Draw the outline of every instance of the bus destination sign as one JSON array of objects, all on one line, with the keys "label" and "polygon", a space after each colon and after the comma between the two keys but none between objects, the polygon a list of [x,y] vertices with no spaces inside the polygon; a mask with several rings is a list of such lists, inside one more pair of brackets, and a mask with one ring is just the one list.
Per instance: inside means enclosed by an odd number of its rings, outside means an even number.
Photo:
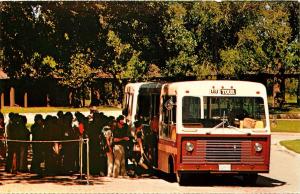
[{"label": "bus destination sign", "polygon": [[236,95],[236,90],[234,89],[222,89],[220,90],[221,94],[222,95]]},{"label": "bus destination sign", "polygon": [[236,95],[236,89],[218,89],[212,88],[214,89],[210,89],[210,94],[214,94],[229,95]]}]

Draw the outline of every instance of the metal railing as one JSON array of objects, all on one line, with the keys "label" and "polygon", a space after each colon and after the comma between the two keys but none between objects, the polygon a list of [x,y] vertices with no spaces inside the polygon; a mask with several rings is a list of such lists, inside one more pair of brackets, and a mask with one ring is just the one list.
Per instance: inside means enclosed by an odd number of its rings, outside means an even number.
[{"label": "metal railing", "polygon": [[28,143],[66,143],[75,142],[79,142],[79,148],[78,152],[79,160],[80,167],[79,165],[80,171],[80,178],[82,181],[83,177],[83,146],[84,148],[83,144],[86,144],[86,178],[87,184],[90,184],[90,180],[89,163],[89,138],[82,138],[71,140],[50,140],[46,141],[36,140],[20,140],[8,139],[5,135],[4,138],[1,138],[0,141],[4,142],[6,147],[8,147],[8,142]]}]

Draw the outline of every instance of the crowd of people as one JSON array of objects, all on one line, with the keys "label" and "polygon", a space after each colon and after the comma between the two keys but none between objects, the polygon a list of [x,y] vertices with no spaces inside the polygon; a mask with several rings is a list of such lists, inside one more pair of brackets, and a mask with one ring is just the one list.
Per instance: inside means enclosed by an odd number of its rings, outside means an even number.
[{"label": "crowd of people", "polygon": [[[89,138],[89,170],[92,175],[108,176],[114,177],[140,174],[150,167],[144,162],[144,146],[143,141],[144,135],[142,121],[136,121],[133,127],[129,127],[123,115],[116,117],[108,116],[91,109],[91,114],[87,117],[79,112],[73,113],[59,111],[56,116],[47,115],[44,119],[41,114],[35,114],[34,123],[28,130],[26,117],[15,113],[9,113],[9,119],[7,124],[4,123],[4,118],[2,113],[0,113],[0,123],[1,157],[5,159],[5,170],[9,173],[26,172],[55,175],[62,174],[72,174],[79,173],[81,168],[86,173],[87,159],[86,141],[79,141],[85,139]],[[82,154],[82,165],[79,157],[80,149],[80,142],[84,142],[81,150]],[[32,157],[28,157],[30,149],[32,149]],[[7,141],[7,146],[3,146],[6,139]],[[129,159],[131,165],[127,164]]]}]

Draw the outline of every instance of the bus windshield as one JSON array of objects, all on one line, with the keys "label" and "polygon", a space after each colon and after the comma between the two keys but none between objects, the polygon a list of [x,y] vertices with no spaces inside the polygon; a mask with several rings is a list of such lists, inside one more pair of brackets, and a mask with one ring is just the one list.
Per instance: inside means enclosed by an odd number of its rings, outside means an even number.
[{"label": "bus windshield", "polygon": [[259,97],[219,97],[204,96],[203,99],[203,103],[204,115],[200,115],[201,109],[200,97],[183,97],[183,114],[182,118],[183,124],[189,127],[195,127],[200,124],[205,128],[229,127],[248,128],[264,128],[266,125],[265,119],[266,119],[264,104],[263,98]]}]

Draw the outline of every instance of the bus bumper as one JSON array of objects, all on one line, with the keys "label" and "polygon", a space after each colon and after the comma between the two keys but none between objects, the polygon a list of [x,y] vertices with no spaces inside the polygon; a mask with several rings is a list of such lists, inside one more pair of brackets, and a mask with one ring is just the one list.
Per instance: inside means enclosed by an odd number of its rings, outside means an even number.
[{"label": "bus bumper", "polygon": [[269,165],[259,165],[239,164],[203,164],[195,165],[183,164],[179,164],[177,167],[177,171],[182,171],[200,173],[209,173],[228,174],[234,174],[253,173],[268,173],[269,171]]}]

